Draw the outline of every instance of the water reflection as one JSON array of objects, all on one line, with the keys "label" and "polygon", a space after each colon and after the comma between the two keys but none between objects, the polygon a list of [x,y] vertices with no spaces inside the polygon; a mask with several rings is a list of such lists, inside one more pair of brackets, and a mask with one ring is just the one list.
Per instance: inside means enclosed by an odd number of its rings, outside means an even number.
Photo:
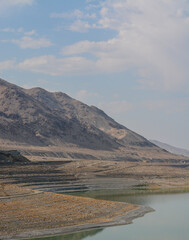
[{"label": "water reflection", "polygon": [[42,238],[37,238],[31,240],[81,240],[86,238],[87,237],[91,237],[104,230],[102,229],[98,229],[96,230],[88,231],[73,233],[75,234],[71,234],[59,236],[48,237]]},{"label": "water reflection", "polygon": [[151,202],[151,198],[148,197],[148,195],[152,196],[151,195],[153,194],[147,194],[144,192],[146,191],[138,193],[126,190],[98,190],[100,191],[96,191],[82,192],[74,193],[74,195],[86,197],[93,198],[101,200],[108,200],[113,201],[126,202],[134,204],[142,205],[146,206],[150,206]]},{"label": "water reflection", "polygon": [[100,199],[128,202],[136,204],[152,206],[156,211],[148,214],[141,218],[135,219],[133,224],[125,226],[119,226],[97,230],[88,231],[72,234],[47,238],[42,238],[39,240],[83,240],[81,239],[90,240],[157,240],[189,240],[189,230],[189,193],[177,194],[143,194],[129,195],[128,192],[118,192],[114,191],[114,194],[109,191],[106,195],[104,191],[96,192],[80,193],[80,195]]},{"label": "water reflection", "polygon": [[71,195],[74,195],[86,197],[103,200],[107,200],[114,201],[125,202],[140,205],[148,206],[152,206],[154,202],[159,201],[164,198],[174,196],[184,194],[188,194],[188,190],[184,191],[183,189],[181,190],[174,190],[168,190],[159,193],[157,192],[146,190],[107,190],[89,191],[72,193]]}]

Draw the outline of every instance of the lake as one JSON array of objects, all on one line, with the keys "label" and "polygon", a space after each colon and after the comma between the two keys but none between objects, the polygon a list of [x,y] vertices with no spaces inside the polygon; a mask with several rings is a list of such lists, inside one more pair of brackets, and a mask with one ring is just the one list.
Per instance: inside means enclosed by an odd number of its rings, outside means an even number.
[{"label": "lake", "polygon": [[50,237],[46,238],[37,238],[43,240],[83,240],[81,239],[90,240],[157,240],[189,240],[189,193],[169,194],[142,194],[128,195],[127,192],[115,193],[117,191],[105,193],[100,191],[98,192],[84,193],[80,195],[102,199],[109,200],[126,202],[149,206],[155,209],[155,212],[149,213],[141,218],[135,219],[133,224],[123,226],[119,226],[96,230],[80,232],[78,233],[61,236]]}]

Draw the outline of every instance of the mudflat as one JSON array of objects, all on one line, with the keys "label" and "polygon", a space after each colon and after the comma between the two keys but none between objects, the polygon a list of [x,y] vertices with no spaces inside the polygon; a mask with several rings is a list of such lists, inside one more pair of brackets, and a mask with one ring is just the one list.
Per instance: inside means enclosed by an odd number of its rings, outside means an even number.
[{"label": "mudflat", "polygon": [[134,218],[141,216],[153,210],[150,208],[124,203],[110,201],[98,200],[93,199],[67,195],[51,193],[47,193],[40,191],[35,191],[24,187],[20,187],[12,184],[8,184],[4,185],[1,185],[0,198],[0,231],[1,239],[10,239],[23,238],[48,235],[62,234],[86,229],[130,223]]}]

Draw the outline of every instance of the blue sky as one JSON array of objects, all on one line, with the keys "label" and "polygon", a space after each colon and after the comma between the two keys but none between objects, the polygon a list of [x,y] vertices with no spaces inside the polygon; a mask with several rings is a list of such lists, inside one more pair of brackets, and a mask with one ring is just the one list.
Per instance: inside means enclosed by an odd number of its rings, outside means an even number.
[{"label": "blue sky", "polygon": [[105,0],[101,1],[95,0],[0,0],[0,77],[8,81],[26,88],[37,86],[53,91],[62,91],[90,105],[94,105],[102,109],[120,123],[150,139],[156,139],[180,147],[189,149],[189,36],[189,0]]}]

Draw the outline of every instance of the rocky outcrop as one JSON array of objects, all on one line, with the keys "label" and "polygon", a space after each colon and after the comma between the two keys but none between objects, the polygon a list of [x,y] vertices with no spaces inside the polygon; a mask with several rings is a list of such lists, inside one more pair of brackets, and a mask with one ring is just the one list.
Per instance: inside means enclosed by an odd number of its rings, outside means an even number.
[{"label": "rocky outcrop", "polygon": [[0,164],[6,164],[21,163],[29,163],[30,161],[19,153],[18,151],[14,150],[10,151],[0,151]]}]

